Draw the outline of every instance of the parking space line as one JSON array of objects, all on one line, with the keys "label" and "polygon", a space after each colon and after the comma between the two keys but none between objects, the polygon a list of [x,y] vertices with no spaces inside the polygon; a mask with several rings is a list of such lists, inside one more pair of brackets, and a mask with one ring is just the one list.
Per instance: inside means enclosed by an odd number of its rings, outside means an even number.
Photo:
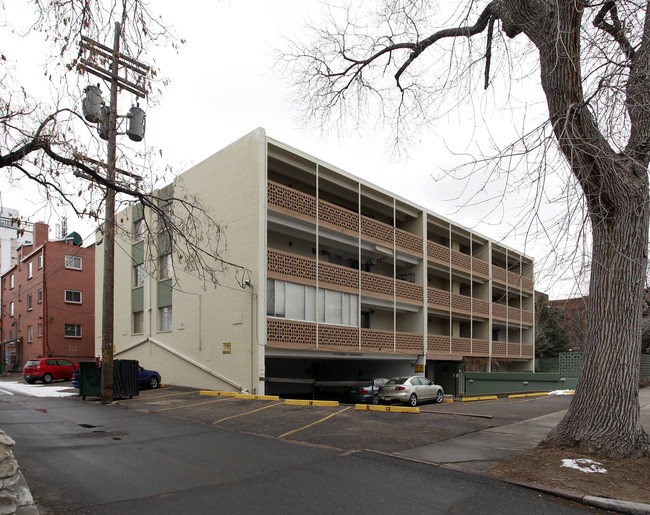
[{"label": "parking space line", "polygon": [[161,395],[157,396],[151,395],[153,396],[146,396],[140,397],[140,396],[129,399],[125,399],[114,401],[114,402],[118,403],[130,401],[156,399],[190,394],[197,393],[196,391],[192,391],[188,392],[182,392],[174,394]]},{"label": "parking space line", "polygon": [[304,426],[285,433],[277,437],[280,438],[284,438],[284,437],[303,430],[323,422],[334,416],[339,414],[352,408],[352,405],[342,409],[319,420]]},{"label": "parking space line", "polygon": [[227,400],[227,398],[223,398],[223,399],[212,400],[188,405],[174,406],[153,411],[151,412],[154,413],[158,413],[171,410],[178,409],[193,407],[208,404],[220,402]]},{"label": "parking space line", "polygon": [[213,425],[224,421],[242,416],[253,413],[272,407],[283,404],[282,402],[271,404],[254,410],[239,414],[223,418],[212,423]]}]

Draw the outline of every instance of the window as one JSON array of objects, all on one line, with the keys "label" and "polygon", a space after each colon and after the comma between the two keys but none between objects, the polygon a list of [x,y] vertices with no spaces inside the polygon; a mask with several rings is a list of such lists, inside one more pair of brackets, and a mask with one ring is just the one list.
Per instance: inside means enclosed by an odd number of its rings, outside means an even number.
[{"label": "window", "polygon": [[32,342],[33,340],[33,329],[31,325],[27,327],[27,340],[28,342]]},{"label": "window", "polygon": [[69,290],[65,290],[65,302],[68,303],[81,303],[82,301],[82,293],[81,291]]},{"label": "window", "polygon": [[72,269],[81,270],[82,268],[82,259],[80,256],[66,255],[65,258],[65,268]]},{"label": "window", "polygon": [[145,234],[146,228],[145,222],[143,218],[134,222],[133,231],[133,237],[134,241],[138,241],[143,239]]},{"label": "window", "polygon": [[[267,315],[276,317],[316,322],[316,288],[278,280],[268,279],[267,284]],[[358,295],[329,290],[318,289],[318,309],[319,313],[318,320],[325,323],[358,327]]]},{"label": "window", "polygon": [[14,301],[10,302],[10,316],[14,316],[14,302],[12,302]]},{"label": "window", "polygon": [[133,332],[134,334],[138,334],[143,333],[143,329],[144,315],[143,311],[138,311],[140,312],[134,312],[133,315]]},{"label": "window", "polygon": [[159,331],[172,331],[172,306],[167,306],[159,308]]},{"label": "window", "polygon": [[30,261],[28,264],[28,272],[27,276],[29,280],[30,279],[33,277],[33,262]]},{"label": "window", "polygon": [[14,288],[14,276],[15,275],[11,274],[10,279],[10,289]]},{"label": "window", "polygon": [[32,294],[28,294],[27,297],[27,311],[32,310],[33,306],[33,296]]},{"label": "window", "polygon": [[80,338],[82,335],[82,328],[81,324],[65,324],[64,330],[65,332],[65,337],[69,337]]},{"label": "window", "polygon": [[43,265],[43,258],[42,254],[38,256],[38,269],[42,269]]},{"label": "window", "polygon": [[41,289],[39,289],[37,293],[37,301],[39,304],[42,303],[43,299],[43,290]]},{"label": "window", "polygon": [[159,280],[170,278],[172,275],[172,257],[171,252],[167,254],[163,255],[158,258],[158,278]]},{"label": "window", "polygon": [[43,335],[43,328],[42,323],[39,322],[37,328],[37,333],[38,337],[42,337]]},{"label": "window", "polygon": [[142,286],[144,282],[144,264],[138,264],[140,265],[135,265],[133,268],[133,286],[136,287]]}]

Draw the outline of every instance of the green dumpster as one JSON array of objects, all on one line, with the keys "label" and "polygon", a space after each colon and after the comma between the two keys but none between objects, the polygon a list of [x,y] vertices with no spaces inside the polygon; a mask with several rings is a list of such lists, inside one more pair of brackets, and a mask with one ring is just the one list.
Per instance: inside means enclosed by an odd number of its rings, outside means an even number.
[{"label": "green dumpster", "polygon": [[79,361],[79,395],[85,400],[86,396],[100,396],[101,392],[101,369],[97,367],[96,361]]}]

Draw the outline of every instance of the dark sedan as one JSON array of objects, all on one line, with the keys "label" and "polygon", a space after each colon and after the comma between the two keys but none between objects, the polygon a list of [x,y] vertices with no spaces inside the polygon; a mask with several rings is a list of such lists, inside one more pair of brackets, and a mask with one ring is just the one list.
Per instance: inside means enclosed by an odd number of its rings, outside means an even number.
[{"label": "dark sedan", "polygon": [[388,380],[387,378],[375,378],[377,379],[362,380],[345,387],[344,390],[343,400],[348,403],[371,404],[378,404],[378,396],[379,388],[385,384]]}]

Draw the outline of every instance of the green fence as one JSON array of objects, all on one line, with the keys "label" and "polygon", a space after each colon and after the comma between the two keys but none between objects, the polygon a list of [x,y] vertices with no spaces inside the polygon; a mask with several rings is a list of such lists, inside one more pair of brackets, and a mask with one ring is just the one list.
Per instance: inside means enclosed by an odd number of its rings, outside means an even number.
[{"label": "green fence", "polygon": [[[582,363],[582,353],[575,352],[573,353],[563,353],[559,354],[558,372],[551,373],[537,372],[465,372],[461,374],[461,388],[465,396],[471,396],[493,394],[503,394],[574,389],[576,385]],[[641,366],[640,370],[641,382],[650,382],[650,355],[643,354],[641,358]]]}]

